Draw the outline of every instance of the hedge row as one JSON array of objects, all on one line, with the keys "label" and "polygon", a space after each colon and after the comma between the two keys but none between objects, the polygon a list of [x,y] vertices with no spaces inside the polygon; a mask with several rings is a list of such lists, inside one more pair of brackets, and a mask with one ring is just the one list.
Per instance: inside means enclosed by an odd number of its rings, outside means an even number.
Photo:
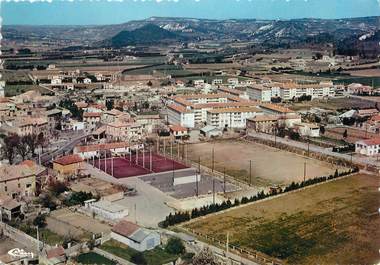
[{"label": "hedge row", "polygon": [[293,182],[289,185],[283,189],[282,188],[274,189],[270,192],[266,194],[263,190],[256,195],[249,197],[242,197],[241,200],[235,199],[233,203],[229,200],[223,202],[219,204],[218,203],[205,206],[199,208],[195,208],[190,211],[170,213],[160,224],[160,226],[165,228],[173,225],[188,221],[192,219],[221,211],[244,204],[264,199],[265,198],[279,194],[303,188],[304,187],[327,181],[333,179],[348,175],[359,171],[359,168],[355,167],[347,171],[340,173],[336,170],[334,175],[324,176],[306,180],[298,183]]}]

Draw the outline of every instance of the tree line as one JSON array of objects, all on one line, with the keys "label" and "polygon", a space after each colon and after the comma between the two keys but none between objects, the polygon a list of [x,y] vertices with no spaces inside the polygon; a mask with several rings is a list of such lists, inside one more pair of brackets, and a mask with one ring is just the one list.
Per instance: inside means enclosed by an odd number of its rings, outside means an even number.
[{"label": "tree line", "polygon": [[255,195],[250,197],[243,197],[240,199],[235,199],[233,203],[229,200],[214,204],[203,206],[200,208],[195,208],[190,211],[175,212],[174,214],[169,214],[160,224],[161,227],[166,228],[170,226],[188,221],[195,218],[218,212],[234,207],[252,202],[261,200],[269,197],[303,188],[315,184],[324,182],[328,180],[334,179],[354,173],[358,172],[359,168],[356,167],[340,173],[336,169],[335,173],[328,176],[323,176],[310,179],[300,182],[293,182],[284,188],[274,189],[267,193],[262,191]]}]

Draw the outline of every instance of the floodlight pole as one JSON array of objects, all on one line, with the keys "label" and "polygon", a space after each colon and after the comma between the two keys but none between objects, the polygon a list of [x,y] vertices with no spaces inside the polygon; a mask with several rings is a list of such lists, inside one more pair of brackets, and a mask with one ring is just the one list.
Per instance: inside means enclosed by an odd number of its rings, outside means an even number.
[{"label": "floodlight pole", "polygon": [[105,163],[104,161],[105,168],[105,172],[107,173],[107,150],[105,150],[105,161],[104,159]]},{"label": "floodlight pole", "polygon": [[214,148],[212,148],[212,172],[214,172]]},{"label": "floodlight pole", "polygon": [[150,171],[152,171],[152,149],[150,146]]}]

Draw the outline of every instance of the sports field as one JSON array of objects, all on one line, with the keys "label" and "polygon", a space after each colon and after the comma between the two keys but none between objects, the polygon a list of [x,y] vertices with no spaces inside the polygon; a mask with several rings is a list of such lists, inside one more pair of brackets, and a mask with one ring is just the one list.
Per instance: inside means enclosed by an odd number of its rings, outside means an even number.
[{"label": "sports field", "polygon": [[[337,167],[325,162],[300,156],[289,152],[259,144],[232,140],[226,141],[219,141],[188,145],[188,158],[198,163],[199,157],[202,165],[212,168],[212,150],[214,150],[214,169],[221,172],[227,171],[226,173],[238,179],[260,186],[265,186],[277,184],[289,184],[293,181],[295,182],[302,181],[304,176],[305,164],[306,162],[306,179],[334,174]],[[251,162],[251,170],[250,167],[250,160]]]},{"label": "sports field", "polygon": [[187,166],[183,164],[173,160],[169,159],[157,154],[146,152],[144,153],[138,153],[137,155],[133,155],[124,157],[110,158],[98,160],[95,160],[94,166],[107,173],[114,176],[116,178],[124,178],[136,176],[144,175],[152,173],[157,173],[188,168]]},{"label": "sports field", "polygon": [[289,264],[378,264],[379,260],[380,232],[380,220],[378,212],[379,202],[378,184],[380,180],[380,176],[358,174],[319,185],[269,200],[258,202],[222,213],[197,220],[184,226],[187,228],[224,242],[228,231],[231,244],[250,251],[257,250],[274,257],[280,258]]}]

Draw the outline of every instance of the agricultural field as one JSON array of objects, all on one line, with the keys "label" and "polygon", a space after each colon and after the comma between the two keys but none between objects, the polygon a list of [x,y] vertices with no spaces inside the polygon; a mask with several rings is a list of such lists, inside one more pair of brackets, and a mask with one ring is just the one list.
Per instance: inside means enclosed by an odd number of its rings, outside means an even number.
[{"label": "agricultural field", "polygon": [[184,225],[185,228],[218,240],[225,242],[228,231],[230,244],[251,251],[256,250],[280,259],[290,264],[374,264],[379,261],[378,250],[380,243],[380,220],[378,216],[378,184],[380,180],[380,176],[357,174],[288,194],[277,198],[255,203],[188,223]]},{"label": "agricultural field", "polygon": [[[201,165],[212,168],[212,151],[214,148],[214,169],[220,172],[224,172],[238,179],[252,184],[256,186],[287,185],[294,181],[295,182],[302,181],[304,177],[304,165],[306,162],[306,179],[321,176],[327,176],[334,173],[337,167],[325,162],[300,156],[289,152],[259,144],[228,140],[226,141],[219,141],[194,144],[188,145],[188,158],[197,163],[200,157]],[[250,176],[250,159],[251,161],[251,179]]]},{"label": "agricultural field", "polygon": [[376,103],[372,101],[361,98],[332,98],[334,99],[322,100],[318,100],[306,101],[298,103],[293,103],[288,107],[296,111],[303,110],[307,110],[313,108],[320,108],[334,111],[342,109],[349,110],[355,108],[361,108],[359,109],[368,108],[374,108]]}]

